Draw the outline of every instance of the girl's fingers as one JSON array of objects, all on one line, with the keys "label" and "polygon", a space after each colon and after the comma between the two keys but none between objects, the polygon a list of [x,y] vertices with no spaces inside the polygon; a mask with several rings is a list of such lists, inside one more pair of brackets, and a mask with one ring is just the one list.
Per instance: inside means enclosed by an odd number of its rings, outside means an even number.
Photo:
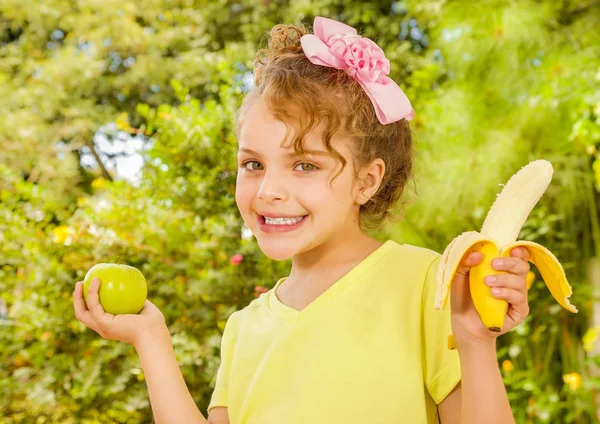
[{"label": "girl's fingers", "polygon": [[457,274],[461,274],[466,275],[469,273],[470,268],[479,264],[483,260],[483,255],[479,252],[469,252],[463,256],[462,260],[457,269]]},{"label": "girl's fingers", "polygon": [[78,320],[88,327],[96,331],[95,328],[95,323],[91,314],[89,310],[87,309],[83,295],[83,282],[77,282],[75,288],[73,295],[74,305],[74,310],[77,321]]},{"label": "girl's fingers", "polygon": [[470,252],[464,255],[458,267],[451,286],[451,309],[456,312],[467,310],[472,302],[469,285],[469,278],[468,276],[470,267],[477,265],[483,259],[483,255],[478,252]]},{"label": "girl's fingers", "polygon": [[477,265],[483,260],[483,256],[484,255],[479,252],[472,252],[467,255],[463,262],[464,265],[468,267],[472,267]]},{"label": "girl's fingers", "polygon": [[504,257],[500,258],[495,258],[492,262],[492,266],[495,270],[502,271],[506,271],[512,274],[525,276],[529,272],[530,268],[529,262],[524,260],[519,257]]},{"label": "girl's fingers", "polygon": [[528,293],[525,281],[525,279],[520,277],[509,274],[503,274],[504,280],[509,282],[509,284],[518,286],[518,288],[500,287],[491,287],[491,294],[496,298],[506,300],[509,304],[509,308],[507,312],[508,316],[515,322],[521,322],[528,316],[530,309],[528,303]]},{"label": "girl's fingers", "polygon": [[151,301],[147,299],[144,304],[142,311],[140,311],[139,315],[146,315],[158,310],[158,309]]},{"label": "girl's fingers", "polygon": [[98,326],[98,330],[102,331],[104,327],[109,326],[114,316],[111,314],[105,312],[103,308],[99,302],[99,297],[98,292],[100,285],[100,279],[94,278],[88,292],[88,308],[90,312],[92,317]]},{"label": "girl's fingers", "polygon": [[494,287],[507,288],[523,292],[527,292],[527,287],[525,278],[517,275],[511,274],[498,274],[496,275],[487,276],[483,279],[485,284],[490,287]]},{"label": "girl's fingers", "polygon": [[523,292],[521,291],[508,288],[496,287],[491,288],[491,294],[496,298],[505,300],[510,304],[512,308],[521,313],[527,311],[524,315],[528,314],[527,292]]},{"label": "girl's fingers", "polygon": [[528,262],[530,258],[529,250],[527,248],[523,247],[516,247],[511,250],[511,256],[521,258],[523,261]]}]

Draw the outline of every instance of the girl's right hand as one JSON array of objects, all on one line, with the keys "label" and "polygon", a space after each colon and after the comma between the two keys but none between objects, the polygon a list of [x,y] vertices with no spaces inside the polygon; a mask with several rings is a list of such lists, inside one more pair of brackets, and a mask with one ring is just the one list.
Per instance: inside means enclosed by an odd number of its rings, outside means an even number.
[{"label": "girl's right hand", "polygon": [[74,307],[76,318],[81,322],[104,338],[110,340],[119,340],[136,346],[142,338],[151,334],[156,331],[164,331],[166,325],[163,313],[147,299],[142,310],[139,314],[124,314],[114,315],[105,312],[99,301],[98,290],[101,282],[94,278],[88,292],[88,304],[87,307],[83,295],[83,282],[77,282],[75,288],[73,296],[74,300]]}]

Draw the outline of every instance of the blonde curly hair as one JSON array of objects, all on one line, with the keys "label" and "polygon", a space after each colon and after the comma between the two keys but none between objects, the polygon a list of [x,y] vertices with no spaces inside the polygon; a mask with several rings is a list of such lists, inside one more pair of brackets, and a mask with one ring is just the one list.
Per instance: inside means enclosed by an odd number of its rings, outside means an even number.
[{"label": "blonde curly hair", "polygon": [[[370,99],[356,80],[344,71],[311,63],[305,55],[300,43],[300,38],[309,32],[305,26],[280,24],[274,26],[270,32],[267,48],[258,51],[254,63],[254,86],[245,97],[236,119],[236,134],[242,125],[245,113],[258,97],[263,100],[275,118],[285,123],[288,128],[288,137],[293,128],[293,145],[298,154],[307,153],[304,141],[305,136],[319,125],[324,124],[323,140],[325,148],[345,167],[347,161],[330,145],[334,134],[342,133],[345,139],[350,140],[350,147],[357,170],[377,158],[381,158],[385,164],[385,173],[378,191],[360,209],[360,224],[363,229],[374,229],[380,227],[385,220],[393,217],[394,206],[403,206],[398,204],[406,185],[412,176],[414,155],[411,129],[405,119],[385,125],[379,122]],[[282,146],[289,140],[287,136]]]}]

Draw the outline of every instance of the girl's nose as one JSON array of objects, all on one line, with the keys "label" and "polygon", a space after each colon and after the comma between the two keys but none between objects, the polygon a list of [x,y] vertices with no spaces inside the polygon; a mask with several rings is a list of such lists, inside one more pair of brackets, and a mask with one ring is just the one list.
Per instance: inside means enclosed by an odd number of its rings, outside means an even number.
[{"label": "girl's nose", "polygon": [[266,202],[281,201],[286,200],[288,196],[281,178],[273,174],[271,175],[267,172],[264,176],[259,189],[257,196],[260,199]]}]

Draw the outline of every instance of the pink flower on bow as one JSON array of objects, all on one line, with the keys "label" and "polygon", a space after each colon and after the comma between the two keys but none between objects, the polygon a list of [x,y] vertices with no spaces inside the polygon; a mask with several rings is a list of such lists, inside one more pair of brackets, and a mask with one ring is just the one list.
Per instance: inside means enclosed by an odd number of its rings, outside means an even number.
[{"label": "pink flower on bow", "polygon": [[364,81],[376,82],[383,82],[383,77],[389,74],[390,70],[390,64],[382,49],[371,40],[357,35],[350,35],[334,34],[329,40],[331,53],[337,57],[344,60],[347,66],[346,71],[351,75]]},{"label": "pink flower on bow", "polygon": [[365,91],[374,105],[377,117],[382,124],[387,124],[403,119],[411,120],[414,116],[414,111],[407,97],[397,84],[387,76],[390,71],[390,64],[383,51],[379,46],[371,40],[357,35],[356,29],[337,21],[317,16],[314,21],[314,34],[307,34],[300,39],[304,53],[311,62],[318,65],[344,70],[358,81]]}]

